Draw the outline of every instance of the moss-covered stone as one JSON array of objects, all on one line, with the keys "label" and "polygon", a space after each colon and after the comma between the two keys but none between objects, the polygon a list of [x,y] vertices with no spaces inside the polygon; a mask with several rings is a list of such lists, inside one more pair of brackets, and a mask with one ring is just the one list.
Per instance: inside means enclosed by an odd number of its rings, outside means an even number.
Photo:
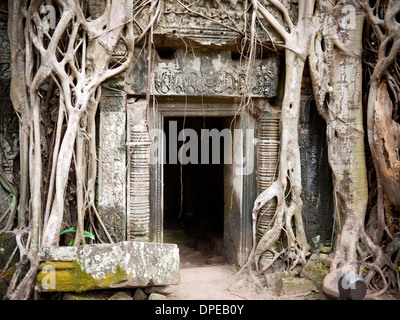
[{"label": "moss-covered stone", "polygon": [[318,289],[322,289],[322,282],[325,277],[329,272],[330,264],[331,260],[329,255],[324,254],[320,254],[319,256],[309,260],[303,269],[300,275],[302,277],[311,280],[316,285]]},{"label": "moss-covered stone", "polygon": [[320,244],[320,249],[318,250],[322,253],[327,254],[331,253],[332,249],[332,247],[330,246],[325,246],[322,244]]},{"label": "moss-covered stone", "polygon": [[41,255],[43,263],[39,268],[36,291],[81,292],[91,290],[113,288],[132,288],[158,285],[178,284],[180,280],[179,262],[179,251],[177,246],[173,244],[150,243],[130,241],[126,241],[115,244],[86,245],[73,248],[69,247],[56,247],[44,248]]},{"label": "moss-covered stone", "polygon": [[[104,274],[104,277],[100,278],[96,278],[91,274],[84,271],[76,261],[68,262],[58,262],[51,261],[43,263],[38,267],[39,271],[37,277],[37,287],[40,291],[55,292],[82,292],[96,289],[117,287],[119,283],[127,281],[127,275],[118,265],[116,268],[115,273],[109,274]],[[52,286],[52,280],[54,280],[54,286]],[[54,275],[50,274],[54,271]]]},{"label": "moss-covered stone", "polygon": [[284,270],[285,271],[279,271],[271,273],[266,274],[265,277],[266,282],[267,286],[271,288],[275,288],[279,280],[284,277],[294,277],[295,275],[292,271],[288,271]]}]

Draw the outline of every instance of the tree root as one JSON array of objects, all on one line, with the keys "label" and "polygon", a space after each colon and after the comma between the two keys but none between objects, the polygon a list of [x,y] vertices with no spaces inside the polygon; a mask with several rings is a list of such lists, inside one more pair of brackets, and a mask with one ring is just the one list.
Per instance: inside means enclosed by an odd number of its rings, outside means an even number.
[{"label": "tree root", "polygon": [[[40,255],[34,258],[28,259],[27,255],[24,255],[18,266],[17,270],[13,276],[12,281],[11,281],[4,300],[26,300],[30,298],[32,294],[34,288],[34,284],[36,280],[37,270],[40,263]],[[28,263],[31,264],[28,271],[23,278],[20,284],[17,285],[17,281],[21,275]]]},{"label": "tree root", "polygon": [[[365,299],[373,299],[387,292],[389,288],[389,283],[385,278],[391,278],[396,280],[395,286],[399,287],[399,273],[396,264],[397,259],[400,254],[397,254],[393,263],[389,257],[395,252],[384,252],[382,248],[374,243],[369,235],[368,235],[363,228],[360,233],[358,246],[363,245],[367,249],[363,254],[363,259],[361,262],[356,260],[350,262],[346,261],[346,255],[339,255],[342,253],[338,251],[332,264],[330,273],[325,278],[323,282],[323,286],[325,293],[338,298],[338,280],[343,274],[352,272],[362,275],[363,269],[367,268],[369,270],[364,278],[367,286],[375,292],[366,296]],[[384,286],[379,290],[372,288],[373,280],[376,280],[376,274],[378,274]],[[388,268],[386,277],[383,270],[386,267]],[[373,262],[365,262],[369,259],[373,259]]]},{"label": "tree root", "polygon": [[278,252],[272,248],[268,251],[271,251],[274,255],[274,256],[268,263],[261,271],[261,273],[263,273],[269,269],[277,260],[280,257],[286,252],[287,252],[287,249],[284,249],[280,252]]},{"label": "tree root", "polygon": [[386,280],[385,276],[380,268],[373,263],[374,264],[367,264],[366,266],[369,268],[371,268],[379,274],[383,282],[383,288],[379,291],[372,294],[366,295],[365,299],[373,299],[385,293],[388,289],[388,284]]},{"label": "tree root", "polygon": [[[252,3],[254,12],[251,33],[251,39],[256,39],[256,31],[254,25],[254,17],[258,11],[283,39],[285,43],[285,62],[286,66],[284,96],[282,102],[281,122],[282,126],[280,142],[278,177],[268,188],[259,195],[255,201],[252,214],[253,224],[253,247],[247,261],[237,274],[241,274],[246,269],[254,280],[253,268],[258,275],[266,272],[285,252],[289,266],[292,270],[298,263],[305,264],[309,246],[306,239],[301,213],[302,209],[301,190],[301,166],[298,139],[298,126],[300,110],[301,87],[298,80],[302,78],[306,58],[308,53],[312,33],[311,20],[313,12],[313,1],[309,2],[299,14],[298,24],[294,26],[285,8],[278,2],[270,2],[274,8],[281,12],[291,27],[288,33],[283,27],[259,1],[253,0]],[[255,227],[259,211],[275,198],[277,204],[275,214],[270,225],[264,232],[260,240],[256,243],[256,232]],[[259,264],[261,256],[268,251],[274,255],[273,260],[260,270]],[[285,248],[278,254],[273,246],[282,238],[282,230],[285,234]],[[254,51],[255,42],[251,41],[251,51]],[[301,34],[301,38],[297,35]]]},{"label": "tree root", "polygon": [[[4,298],[5,300],[14,299],[18,300],[24,296],[29,296],[33,290],[33,286],[27,288],[27,284],[33,284],[32,279],[28,282],[28,277],[35,277],[37,270],[38,263],[32,262],[34,260],[28,256],[29,252],[28,253],[27,247],[29,244],[29,237],[31,232],[30,228],[25,228],[12,232],[16,234],[15,235],[17,245],[11,258],[12,259],[18,248],[20,255],[20,260],[8,286],[6,294]],[[20,284],[17,283],[21,277],[26,269],[29,263],[31,267]],[[28,240],[26,245],[24,245],[21,238],[24,234],[28,234]],[[27,280],[24,281],[25,277]],[[21,293],[24,292],[24,294]]]}]

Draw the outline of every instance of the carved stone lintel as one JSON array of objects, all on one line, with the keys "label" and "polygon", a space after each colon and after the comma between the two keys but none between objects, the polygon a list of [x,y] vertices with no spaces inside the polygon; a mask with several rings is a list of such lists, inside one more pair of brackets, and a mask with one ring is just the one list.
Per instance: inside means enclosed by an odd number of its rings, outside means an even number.
[{"label": "carved stone lintel", "polygon": [[[205,55],[200,54],[195,56],[191,56],[178,49],[172,59],[163,59],[157,57],[153,68],[151,82],[151,94],[156,95],[181,96],[207,96],[238,97],[251,91],[252,97],[273,97],[277,94],[278,78],[278,60],[276,56],[272,56],[266,59],[262,59],[254,61],[254,66],[250,72],[246,69],[246,65],[237,60],[233,60],[229,51],[216,53],[209,53]],[[142,55],[138,57],[138,62],[127,71],[127,75],[125,79],[125,89],[128,94],[143,95],[147,93],[147,68],[144,56]],[[249,77],[252,81],[246,81]]]}]

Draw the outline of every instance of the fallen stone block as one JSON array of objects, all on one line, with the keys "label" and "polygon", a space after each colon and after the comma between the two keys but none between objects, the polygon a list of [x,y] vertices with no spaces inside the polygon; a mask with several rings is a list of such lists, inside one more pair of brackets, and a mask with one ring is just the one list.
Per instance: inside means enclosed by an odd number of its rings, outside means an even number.
[{"label": "fallen stone block", "polygon": [[40,259],[44,261],[39,267],[39,271],[37,277],[36,290],[40,292],[81,292],[91,290],[114,288],[132,288],[178,284],[180,280],[180,266],[179,251],[176,244],[141,242],[126,241],[115,244],[103,244],[85,245],[77,247],[55,247],[43,248]]},{"label": "fallen stone block", "polygon": [[288,295],[288,296],[292,295],[296,295],[306,293],[313,291],[318,291],[316,287],[312,281],[304,278],[290,277],[286,278],[282,278],[278,281],[276,286],[275,293],[277,296]]}]

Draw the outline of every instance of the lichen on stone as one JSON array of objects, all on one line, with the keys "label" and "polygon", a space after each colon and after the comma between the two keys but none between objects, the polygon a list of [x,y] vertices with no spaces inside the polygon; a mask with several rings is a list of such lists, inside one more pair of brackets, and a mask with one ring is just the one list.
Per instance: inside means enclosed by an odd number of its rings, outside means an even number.
[{"label": "lichen on stone", "polygon": [[[51,261],[43,263],[39,267],[39,272],[37,278],[37,288],[41,291],[45,291],[52,292],[50,291],[63,292],[81,292],[103,288],[109,288],[118,287],[118,284],[127,280],[126,273],[117,265],[115,269],[115,273],[104,273],[103,271],[102,277],[89,273],[82,269],[76,261],[68,262],[56,262]],[[51,287],[47,288],[43,286],[43,281],[48,281],[45,277],[49,275],[48,271],[41,272],[43,269],[48,270],[47,266],[54,268],[55,274],[55,287]]]},{"label": "lichen on stone", "polygon": [[[179,250],[175,244],[144,243],[129,241],[125,241],[115,244],[84,245],[76,248],[73,255],[69,247],[47,248],[42,256],[44,262],[39,268],[40,272],[37,277],[37,291],[72,291],[79,292],[103,288],[129,288],[146,286],[150,284],[157,285],[176,284],[180,282],[179,265]],[[55,284],[54,288],[48,288],[47,283],[51,277],[48,270],[55,271],[53,275]]]}]

